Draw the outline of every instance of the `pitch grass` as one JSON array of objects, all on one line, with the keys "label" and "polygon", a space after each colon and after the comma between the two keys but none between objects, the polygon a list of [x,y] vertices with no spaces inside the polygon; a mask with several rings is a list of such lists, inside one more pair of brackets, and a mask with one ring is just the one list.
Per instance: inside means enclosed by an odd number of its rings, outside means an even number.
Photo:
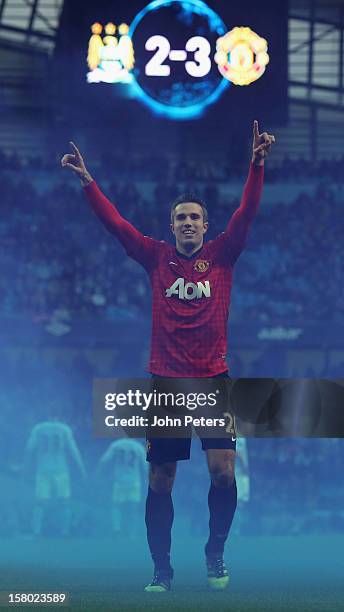
[{"label": "pitch grass", "polygon": [[112,601],[107,600],[102,595],[93,600],[88,596],[73,599],[71,610],[87,612],[120,611],[127,612],[162,611],[209,612],[213,610],[217,612],[289,612],[293,610],[300,612],[338,612],[344,610],[344,596],[340,601],[335,596],[331,598],[326,596],[322,602],[312,596],[300,594],[293,596],[270,597],[266,594],[259,597],[231,594],[230,590],[225,593],[191,593],[173,592],[165,594],[143,594],[123,593],[114,595]]},{"label": "pitch grass", "polygon": [[[128,571],[118,570],[114,581],[114,574],[107,569],[101,575],[96,571],[70,569],[68,572],[55,568],[54,578],[40,569],[39,573],[33,568],[23,570],[3,569],[1,589],[9,590],[11,584],[16,584],[16,591],[47,592],[58,592],[67,591],[69,595],[69,606],[22,606],[26,609],[69,610],[79,612],[143,612],[147,611],[166,612],[172,611],[185,612],[271,612],[338,612],[344,610],[344,588],[338,580],[326,582],[320,585],[316,580],[297,578],[292,570],[282,579],[281,574],[277,579],[272,575],[266,574],[266,582],[262,583],[261,574],[248,573],[233,581],[226,591],[219,593],[210,592],[205,584],[205,576],[196,572],[190,575],[184,574],[174,581],[172,591],[168,593],[150,594],[144,592],[143,588],[147,581],[147,571],[138,571],[137,567],[131,576]],[[0,607],[0,611],[14,609],[9,607]]]},{"label": "pitch grass", "polygon": [[[171,593],[149,594],[142,590],[152,577],[152,568],[143,539],[122,547],[108,538],[104,540],[80,539],[26,541],[22,538],[0,540],[0,591],[23,592],[68,592],[70,599],[69,606],[23,606],[19,609],[75,610],[81,612],[143,612],[147,611],[220,612],[342,612],[344,608],[344,561],[343,556],[344,536],[337,534],[332,536],[264,537],[233,538],[227,556],[231,582],[228,589],[221,593],[210,592],[205,585],[205,565],[201,552],[202,541],[175,537],[175,578]],[[14,608],[1,606],[0,611]]]}]

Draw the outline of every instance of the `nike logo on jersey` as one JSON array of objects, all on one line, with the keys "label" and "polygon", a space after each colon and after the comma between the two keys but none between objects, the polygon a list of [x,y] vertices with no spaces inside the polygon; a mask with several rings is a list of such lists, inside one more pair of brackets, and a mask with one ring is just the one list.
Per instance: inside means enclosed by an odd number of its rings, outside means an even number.
[{"label": "nike logo on jersey", "polygon": [[166,297],[171,297],[176,294],[180,299],[185,299],[189,300],[202,298],[203,296],[207,298],[211,297],[211,290],[209,281],[200,282],[200,280],[197,284],[190,282],[186,283],[184,278],[180,277],[174,282],[170,288],[166,289]]},{"label": "nike logo on jersey", "polygon": [[170,261],[169,264],[176,266],[178,265],[178,264],[172,261]]}]

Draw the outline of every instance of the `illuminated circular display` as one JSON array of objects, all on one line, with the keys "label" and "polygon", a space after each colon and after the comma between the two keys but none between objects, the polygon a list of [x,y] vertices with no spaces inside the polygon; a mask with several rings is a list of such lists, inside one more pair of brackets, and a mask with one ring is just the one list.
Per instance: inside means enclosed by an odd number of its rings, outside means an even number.
[{"label": "illuminated circular display", "polygon": [[154,0],[138,13],[131,25],[129,33],[135,50],[135,66],[133,70],[134,79],[131,86],[138,97],[155,111],[175,119],[187,119],[200,115],[207,106],[217,100],[225,88],[230,85],[229,80],[223,78],[214,59],[218,39],[226,34],[226,27],[221,18],[201,0]]}]

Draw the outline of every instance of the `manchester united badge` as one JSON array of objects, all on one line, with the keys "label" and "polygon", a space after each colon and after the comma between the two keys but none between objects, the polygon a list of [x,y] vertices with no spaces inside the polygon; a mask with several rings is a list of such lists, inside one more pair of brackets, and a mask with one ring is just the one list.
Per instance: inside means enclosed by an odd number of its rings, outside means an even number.
[{"label": "manchester united badge", "polygon": [[194,269],[196,272],[203,273],[207,271],[210,265],[208,261],[202,260],[196,260],[194,267]]}]

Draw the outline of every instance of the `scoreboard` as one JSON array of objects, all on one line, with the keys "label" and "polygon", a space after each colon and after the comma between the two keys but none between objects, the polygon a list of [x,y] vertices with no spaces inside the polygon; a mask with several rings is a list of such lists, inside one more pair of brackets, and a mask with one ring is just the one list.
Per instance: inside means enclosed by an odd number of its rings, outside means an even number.
[{"label": "scoreboard", "polygon": [[70,92],[72,81],[79,90],[85,103],[92,98],[96,89],[106,98],[126,104],[125,99],[135,102],[148,112],[172,120],[194,120],[221,109],[221,104],[225,99],[227,109],[239,108],[244,113],[247,108],[267,102],[273,115],[282,122],[286,119],[287,97],[287,1],[258,3],[252,0],[218,1],[191,0],[115,1],[82,2],[82,11],[77,10],[78,0],[65,3],[61,19],[61,31],[57,46],[57,59],[61,62],[64,38],[68,36],[69,47],[73,44],[73,78],[68,80]]},{"label": "scoreboard", "polygon": [[[174,118],[190,118],[200,115],[206,107],[216,101],[230,84],[249,85],[262,77],[269,61],[268,42],[248,27],[235,27],[229,31],[221,17],[202,0],[155,0],[138,12],[130,25],[123,23],[117,26],[111,22],[103,25],[98,22],[91,25],[92,34],[88,46],[88,65],[91,70],[87,74],[87,81],[91,83],[102,82],[131,84],[136,97],[155,111]],[[102,31],[106,35],[101,38]]]}]

